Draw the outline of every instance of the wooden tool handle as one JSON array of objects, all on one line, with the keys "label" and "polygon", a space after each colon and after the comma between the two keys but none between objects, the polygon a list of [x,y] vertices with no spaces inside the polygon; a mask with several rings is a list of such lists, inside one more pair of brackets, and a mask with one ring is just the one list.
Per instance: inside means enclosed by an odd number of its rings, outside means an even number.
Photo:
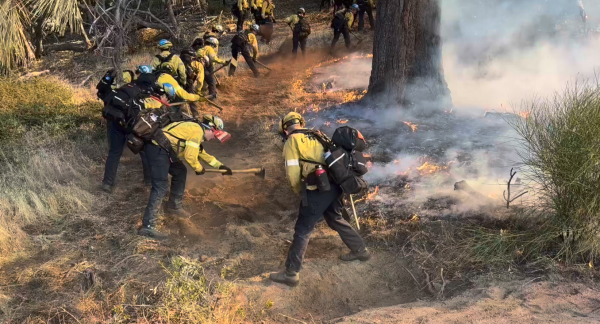
[{"label": "wooden tool handle", "polygon": [[[262,169],[258,168],[254,168],[256,169],[235,170],[232,170],[232,173],[257,173],[262,171]],[[227,170],[213,169],[205,169],[206,172],[223,173],[227,172]]]}]

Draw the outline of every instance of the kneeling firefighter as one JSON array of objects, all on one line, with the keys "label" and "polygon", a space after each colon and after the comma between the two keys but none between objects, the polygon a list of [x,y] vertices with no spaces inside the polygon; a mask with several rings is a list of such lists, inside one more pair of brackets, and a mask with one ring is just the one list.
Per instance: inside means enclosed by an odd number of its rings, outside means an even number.
[{"label": "kneeling firefighter", "polygon": [[321,175],[326,172],[325,149],[320,140],[310,131],[305,128],[305,120],[299,113],[291,112],[282,119],[279,131],[286,140],[283,151],[285,161],[287,177],[295,193],[302,196],[292,244],[289,249],[285,265],[286,269],[280,272],[270,274],[270,280],[292,286],[296,286],[299,282],[299,273],[311,234],[316,224],[324,217],[329,227],[338,232],[343,242],[350,248],[351,252],[340,256],[341,260],[346,261],[360,260],[365,261],[371,258],[364,242],[360,236],[342,216],[343,204],[342,200],[343,192],[340,185],[332,182],[320,183]]},{"label": "kneeling firefighter", "polygon": [[197,175],[203,175],[205,171],[199,160],[203,160],[213,168],[228,171],[222,175],[232,175],[231,169],[227,167],[203,150],[201,143],[205,141],[209,141],[216,138],[223,143],[231,137],[223,131],[224,125],[221,118],[210,115],[205,115],[198,121],[185,121],[172,123],[163,128],[162,132],[166,135],[171,145],[168,152],[154,141],[144,147],[151,170],[152,178],[152,188],[148,204],[143,217],[143,223],[137,234],[164,240],[168,236],[158,231],[156,227],[159,208],[168,190],[168,175],[172,175],[169,199],[165,207],[166,212],[177,217],[190,217],[189,213],[184,210],[182,204],[186,184],[187,168],[181,160],[185,160]]}]

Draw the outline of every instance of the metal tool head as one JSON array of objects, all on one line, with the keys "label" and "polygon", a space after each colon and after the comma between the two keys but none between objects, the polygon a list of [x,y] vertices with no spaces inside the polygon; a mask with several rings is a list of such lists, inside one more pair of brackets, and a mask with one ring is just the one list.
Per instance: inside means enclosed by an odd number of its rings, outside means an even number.
[{"label": "metal tool head", "polygon": [[258,172],[254,174],[262,179],[265,179],[266,175],[266,171],[265,168],[260,168],[262,169]]}]

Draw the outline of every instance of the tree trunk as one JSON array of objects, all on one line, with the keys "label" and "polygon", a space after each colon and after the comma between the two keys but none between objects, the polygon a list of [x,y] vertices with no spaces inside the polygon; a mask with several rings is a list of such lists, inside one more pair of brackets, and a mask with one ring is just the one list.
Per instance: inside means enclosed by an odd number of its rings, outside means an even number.
[{"label": "tree trunk", "polygon": [[180,34],[181,35],[173,8],[173,0],[166,0],[167,4],[167,8],[169,19],[171,20],[171,24],[173,24],[174,31],[177,36],[176,38],[179,38]]},{"label": "tree trunk", "polygon": [[35,56],[38,60],[43,54],[43,37],[44,39],[43,29],[44,19],[42,18],[38,18],[35,22],[34,31],[35,29],[35,38],[34,42],[35,50]]},{"label": "tree trunk", "polygon": [[440,31],[441,12],[439,0],[379,0],[377,8],[377,21],[375,29],[372,71],[369,85],[367,98],[389,105],[401,104],[404,108],[416,107],[436,110],[446,108],[451,105],[450,93],[443,74]]}]

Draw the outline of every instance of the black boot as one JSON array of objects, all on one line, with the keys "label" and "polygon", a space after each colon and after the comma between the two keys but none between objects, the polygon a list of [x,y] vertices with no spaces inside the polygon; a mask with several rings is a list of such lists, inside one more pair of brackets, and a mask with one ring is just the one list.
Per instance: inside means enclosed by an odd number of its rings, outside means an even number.
[{"label": "black boot", "polygon": [[371,257],[369,252],[365,249],[364,251],[358,252],[351,252],[340,256],[341,261],[348,261],[346,262],[357,260],[364,261],[368,261]]},{"label": "black boot", "polygon": [[102,190],[106,193],[112,193],[114,189],[113,186],[112,186],[108,184],[103,184],[102,186]]},{"label": "black boot", "polygon": [[168,238],[168,234],[160,232],[153,226],[148,225],[146,226],[142,225],[138,231],[138,235],[144,236],[157,239],[159,240],[163,240]]},{"label": "black boot", "polygon": [[190,218],[192,215],[183,208],[181,203],[166,202],[168,203],[166,204],[165,205],[164,210],[167,215],[178,218]]},{"label": "black boot", "polygon": [[293,287],[297,286],[299,282],[299,276],[298,272],[291,271],[287,270],[283,270],[283,271],[271,273],[269,277],[270,279],[271,280],[275,282],[280,283]]}]

